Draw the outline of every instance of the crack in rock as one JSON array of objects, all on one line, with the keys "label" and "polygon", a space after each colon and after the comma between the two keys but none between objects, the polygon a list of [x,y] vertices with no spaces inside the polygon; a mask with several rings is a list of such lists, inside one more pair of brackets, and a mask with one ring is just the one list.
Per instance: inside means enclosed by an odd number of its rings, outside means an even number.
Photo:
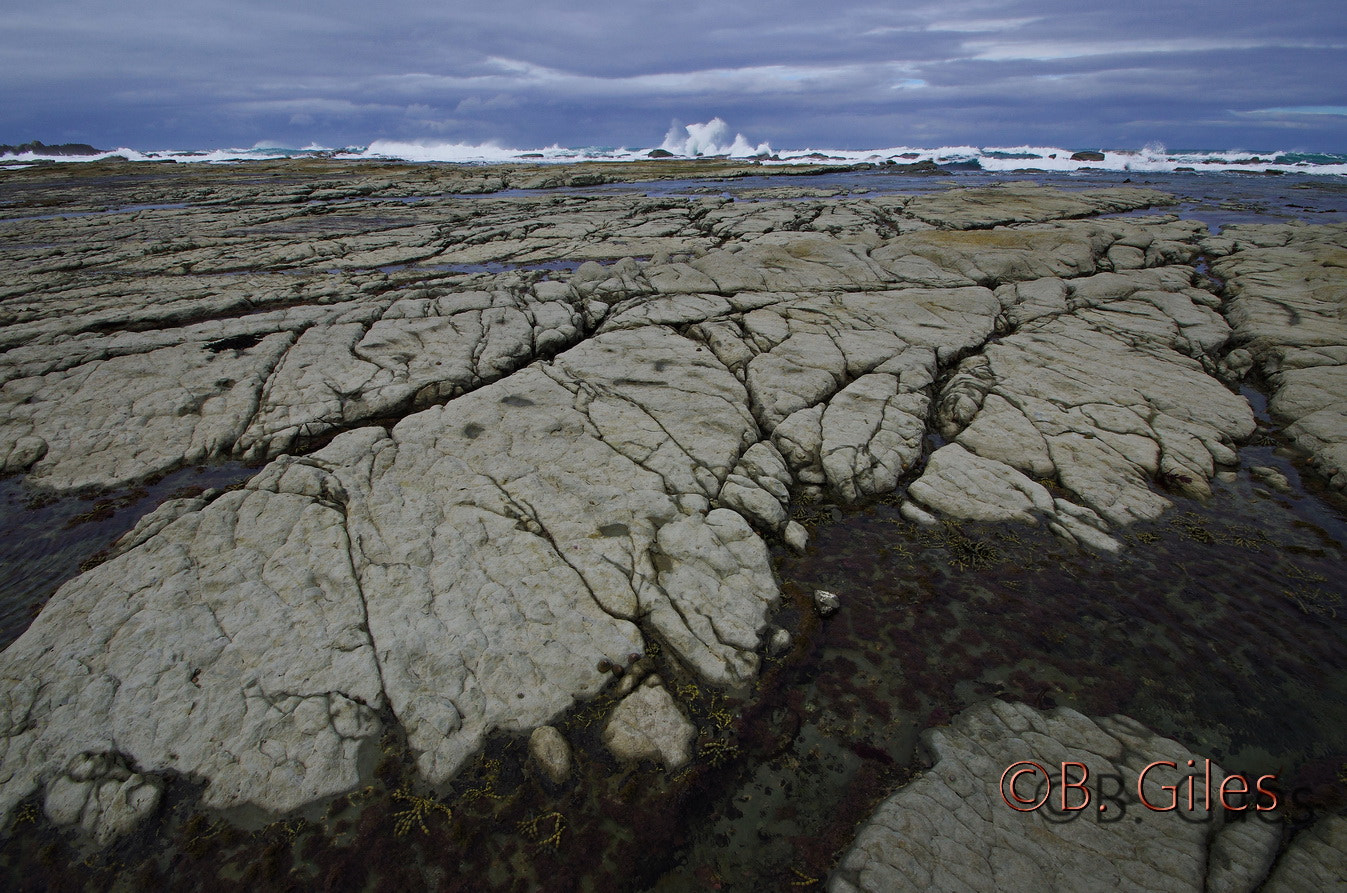
[{"label": "crack in rock", "polygon": [[[312,190],[233,195],[135,224],[117,222],[76,256],[14,251],[31,268],[0,296],[0,468],[53,490],[115,485],[187,463],[236,456],[273,459],[244,489],[162,506],[117,547],[115,557],[66,584],[0,661],[0,817],[40,788],[54,817],[110,840],[134,824],[164,773],[206,780],[206,804],[283,811],[359,786],[361,754],[378,741],[382,708],[396,714],[427,783],[445,785],[494,729],[528,733],[611,684],[602,666],[627,664],[644,650],[643,625],[698,676],[735,689],[752,681],[768,612],[780,596],[763,535],[805,547],[804,531],[785,514],[793,488],[823,485],[847,501],[889,491],[918,468],[932,423],[949,437],[907,489],[906,515],[1045,519],[1060,535],[1108,549],[1111,529],[1165,508],[1154,481],[1198,490],[1253,427],[1248,405],[1208,375],[1230,335],[1213,296],[1192,285],[1198,231],[1172,218],[1061,221],[1164,203],[1165,195],[1127,188],[1078,193],[1011,185],[928,196],[754,204],[596,196],[451,199],[391,211],[392,224],[303,210]],[[1284,375],[1335,356],[1335,344],[1264,350],[1255,332],[1249,346]],[[1262,269],[1236,270],[1244,243],[1229,246],[1229,275],[1245,301]],[[559,270],[465,271],[455,265],[563,263]],[[81,781],[69,768],[86,753],[112,767]],[[80,232],[80,222],[42,221],[43,238]],[[504,188],[495,174],[465,191]],[[164,238],[147,245],[142,227],[161,227]],[[160,305],[145,294],[169,281]]]}]

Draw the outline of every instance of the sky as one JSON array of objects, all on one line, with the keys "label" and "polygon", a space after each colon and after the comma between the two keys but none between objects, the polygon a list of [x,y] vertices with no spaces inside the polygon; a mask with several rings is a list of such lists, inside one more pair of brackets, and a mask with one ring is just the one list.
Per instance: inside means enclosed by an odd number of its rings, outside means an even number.
[{"label": "sky", "polygon": [[0,8],[0,142],[87,142],[101,148],[167,149],[272,146],[362,146],[380,140],[508,146],[658,146],[672,126],[721,118],[750,141],[781,149],[976,146],[1137,149],[1150,144],[1176,149],[1347,152],[1347,3],[1342,0],[1130,0],[1120,3],[1057,0],[914,0],[910,2],[633,0],[588,2],[371,0],[117,0],[45,0]]}]

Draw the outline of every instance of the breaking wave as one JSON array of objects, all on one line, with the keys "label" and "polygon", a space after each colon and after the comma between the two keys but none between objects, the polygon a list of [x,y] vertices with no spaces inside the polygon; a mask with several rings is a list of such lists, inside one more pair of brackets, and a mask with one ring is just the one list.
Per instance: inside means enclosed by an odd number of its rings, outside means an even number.
[{"label": "breaking wave", "polygon": [[697,158],[718,157],[752,159],[765,165],[814,164],[818,163],[896,165],[927,163],[954,169],[978,169],[990,172],[1074,172],[1080,170],[1155,173],[1200,171],[1283,172],[1347,175],[1347,154],[1189,150],[1171,151],[1155,143],[1140,149],[1076,149],[1047,146],[980,147],[976,146],[921,147],[902,145],[870,149],[811,148],[775,150],[766,142],[755,144],[718,117],[703,123],[673,124],[659,147],[559,146],[525,149],[502,146],[493,142],[479,143],[378,140],[366,146],[327,147],[311,145],[296,149],[259,143],[248,149],[169,150],[149,151],[125,148],[89,155],[36,154],[32,152],[0,156],[0,168],[14,168],[42,162],[73,162],[110,160],[222,163],[302,157],[319,157],[350,160],[388,159],[419,163],[560,163],[591,160],[634,161],[657,157]]},{"label": "breaking wave", "polygon": [[721,119],[717,117],[708,122],[683,126],[677,123],[672,125],[659,149],[674,155],[684,157],[710,156],[749,157],[770,157],[772,153],[770,144],[762,143],[755,147],[750,144],[742,134],[735,134],[734,139],[729,139],[730,127]]}]

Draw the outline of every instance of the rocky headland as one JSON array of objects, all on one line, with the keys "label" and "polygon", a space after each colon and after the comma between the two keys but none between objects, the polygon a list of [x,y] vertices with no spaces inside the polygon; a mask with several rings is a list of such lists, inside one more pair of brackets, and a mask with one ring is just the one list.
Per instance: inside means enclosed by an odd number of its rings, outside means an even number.
[{"label": "rocky headland", "polygon": [[[697,736],[697,691],[750,698],[767,658],[786,648],[772,619],[784,601],[770,550],[811,548],[800,503],[891,498],[909,523],[929,528],[962,521],[1035,525],[1088,552],[1117,553],[1132,526],[1161,518],[1177,499],[1203,498],[1256,431],[1255,411],[1236,386],[1248,374],[1265,377],[1273,410],[1331,488],[1347,488],[1346,226],[1245,225],[1212,236],[1205,225],[1164,213],[1169,194],[1128,186],[1078,191],[1018,183],[908,195],[854,195],[780,184],[748,200],[604,183],[762,173],[753,166],[707,162],[495,169],[306,162],[193,171],[92,165],[66,177],[34,168],[1,181],[0,470],[50,498],[127,487],[177,469],[235,459],[258,467],[245,483],[168,500],[56,593],[0,659],[0,818],[39,803],[47,821],[111,846],[164,810],[174,784],[194,785],[202,808],[244,823],[299,813],[369,786],[392,735],[405,748],[422,801],[448,792],[496,734],[536,739],[532,759],[555,786],[567,783],[571,746],[555,727],[567,713],[604,703],[603,744],[618,760],[655,762],[672,771],[712,756]],[[884,802],[838,867],[833,889],[986,889],[1007,883],[1062,890],[1088,861],[1098,888],[1249,889],[1290,889],[1314,872],[1342,879],[1341,818],[1292,835],[1280,824],[1182,826],[1161,815],[1115,828],[1077,822],[1066,833],[996,807],[992,764],[1031,741],[1046,760],[1085,748],[1115,771],[1186,750],[1131,723],[990,702],[931,734],[934,768]],[[1018,853],[1008,876],[983,864],[991,853]]]}]

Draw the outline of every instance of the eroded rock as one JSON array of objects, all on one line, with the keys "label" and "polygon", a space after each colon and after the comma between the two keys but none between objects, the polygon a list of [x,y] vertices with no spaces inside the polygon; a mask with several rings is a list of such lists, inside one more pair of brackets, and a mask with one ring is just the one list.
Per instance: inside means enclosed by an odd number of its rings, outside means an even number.
[{"label": "eroded rock", "polygon": [[[944,435],[955,442],[936,451],[922,477],[908,491],[921,507],[957,517],[984,520],[1047,518],[1059,533],[1097,547],[1117,548],[1108,530],[1156,517],[1171,504],[1156,489],[1169,488],[1202,497],[1218,467],[1237,462],[1233,446],[1253,433],[1255,421],[1247,402],[1208,374],[1199,360],[1223,344],[1225,324],[1208,306],[1212,296],[1188,285],[1188,271],[1163,268],[1124,274],[1100,274],[1060,285],[1065,307],[1023,323],[1020,328],[960,365],[940,394],[937,415]],[[1038,480],[1060,486],[1069,497],[1054,503]]]},{"label": "eroded rock", "polygon": [[[926,524],[945,516],[1044,521],[1063,536],[1107,549],[1117,528],[1165,509],[1164,488],[1199,492],[1253,427],[1247,405],[1210,377],[1230,332],[1190,270],[1198,230],[1175,219],[1059,220],[1162,203],[1159,193],[1121,189],[1083,193],[1019,186],[908,197],[689,202],[628,196],[444,199],[380,208],[396,225],[349,224],[304,210],[306,202],[351,201],[354,186],[336,180],[321,190],[280,187],[86,231],[78,220],[35,223],[34,238],[88,242],[79,251],[7,250],[22,272],[0,290],[0,467],[54,491],[132,481],[194,461],[274,458],[243,490],[171,502],[143,520],[104,564],[69,582],[0,660],[0,815],[40,788],[53,816],[110,839],[146,812],[157,776],[176,772],[206,781],[206,805],[284,811],[360,786],[387,707],[402,725],[424,781],[444,786],[493,730],[536,730],[613,682],[601,665],[626,666],[653,632],[683,666],[713,685],[741,689],[752,680],[777,590],[764,535],[804,550],[808,535],[787,513],[794,492],[855,500],[890,491],[916,467],[933,426],[953,441],[932,453],[901,512]],[[669,721],[647,753],[670,765],[687,759],[688,725],[656,680],[626,694]],[[68,775],[80,754],[101,754],[139,780],[121,793]],[[457,191],[502,189],[510,176],[455,172]],[[1287,392],[1284,405],[1315,405],[1324,388]],[[564,175],[531,171],[528,184],[563,183]],[[102,276],[113,269],[137,274],[113,288]],[[368,188],[409,196],[391,179]],[[480,269],[489,263],[552,269]]]}]

